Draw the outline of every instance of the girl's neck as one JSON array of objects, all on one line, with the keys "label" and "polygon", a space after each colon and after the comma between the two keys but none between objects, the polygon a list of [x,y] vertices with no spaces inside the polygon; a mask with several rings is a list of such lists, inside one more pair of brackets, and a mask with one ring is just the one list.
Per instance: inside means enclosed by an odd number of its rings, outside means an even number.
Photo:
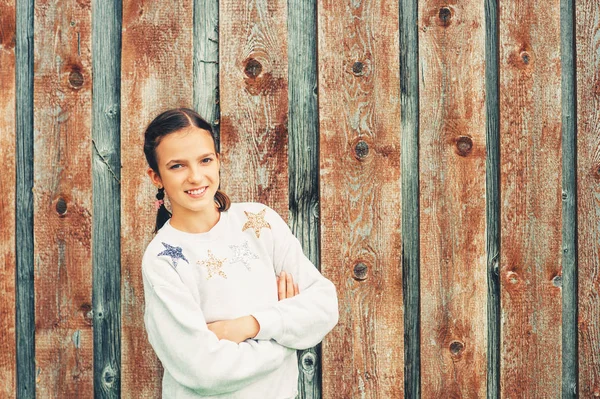
[{"label": "girl's neck", "polygon": [[220,213],[217,207],[215,205],[214,209],[209,212],[196,213],[183,215],[173,213],[169,223],[170,223],[172,227],[178,230],[189,233],[204,233],[210,231],[218,222],[220,218]]}]

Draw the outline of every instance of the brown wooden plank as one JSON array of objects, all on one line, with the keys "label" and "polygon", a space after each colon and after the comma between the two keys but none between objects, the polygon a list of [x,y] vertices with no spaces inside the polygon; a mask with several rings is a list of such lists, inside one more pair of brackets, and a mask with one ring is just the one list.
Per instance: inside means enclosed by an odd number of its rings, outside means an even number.
[{"label": "brown wooden plank", "polygon": [[578,251],[578,314],[579,376],[579,394],[581,398],[600,397],[600,228],[598,224],[600,212],[600,58],[598,51],[600,44],[600,2],[592,0],[582,0],[577,2],[576,13],[577,95],[577,113],[578,123],[577,141]]},{"label": "brown wooden plank", "polygon": [[501,256],[500,265],[501,287],[501,395],[506,398],[525,397],[555,398],[561,395],[561,293],[560,282],[562,270],[561,151],[561,113],[560,0],[532,1],[509,0],[500,2],[500,54],[501,204]]},{"label": "brown wooden plank", "polygon": [[122,161],[121,182],[121,215],[122,303],[121,376],[122,380],[121,393],[123,398],[159,398],[161,390],[162,368],[147,340],[143,319],[144,308],[143,285],[141,273],[141,259],[146,246],[151,239],[155,221],[154,198],[155,192],[145,172],[147,165],[142,153],[144,128],[160,112],[173,107],[184,106],[191,107],[193,100],[192,90],[193,84],[192,72],[193,2],[183,0],[172,2],[145,2],[126,0],[123,5],[122,56],[122,90],[121,157]]},{"label": "brown wooden plank", "polygon": [[288,146],[287,123],[288,116],[287,35],[286,25],[287,13],[287,0],[242,2],[235,0],[219,1],[219,21],[220,96],[221,114],[220,123],[223,160],[221,185],[234,201],[257,201],[269,205],[287,219],[288,213],[288,169],[287,152]]},{"label": "brown wooden plank", "polygon": [[420,172],[421,336],[421,389],[423,398],[459,397],[464,398],[482,398],[486,396],[486,376],[487,300],[485,164],[486,157],[485,110],[485,27],[484,2],[473,0],[453,3],[437,0],[419,1],[420,106],[419,165]]},{"label": "brown wooden plank", "polygon": [[323,341],[323,398],[399,398],[403,396],[403,363],[404,359],[402,294],[400,191],[400,107],[398,13],[398,2],[388,0],[379,2],[325,0],[318,3],[318,31],[321,192],[321,271],[337,286],[340,312],[339,324]]},{"label": "brown wooden plank", "polygon": [[4,160],[0,182],[0,240],[0,295],[2,299],[0,306],[0,364],[4,365],[0,369],[0,397],[11,397],[16,391],[16,362],[15,277],[16,269],[15,239],[16,223],[15,218],[16,182],[15,147],[16,139],[16,126],[15,101],[16,97],[15,66],[16,22],[16,9],[14,0],[0,0],[0,94],[0,159]]},{"label": "brown wooden plank", "polygon": [[93,397],[93,340],[90,313],[92,297],[91,223],[92,199],[90,154],[91,150],[91,94],[92,82],[91,59],[91,7],[89,2],[57,2],[45,0],[35,4],[34,77],[34,194],[35,289],[37,397]]}]

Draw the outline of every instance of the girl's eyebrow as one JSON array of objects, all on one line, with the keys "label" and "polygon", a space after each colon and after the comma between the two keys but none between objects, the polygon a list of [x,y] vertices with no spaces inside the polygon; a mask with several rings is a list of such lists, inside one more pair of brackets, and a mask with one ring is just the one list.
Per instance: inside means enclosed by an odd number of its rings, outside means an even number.
[{"label": "girl's eyebrow", "polygon": [[[174,160],[170,160],[170,161],[166,163],[166,166],[173,163],[183,163],[187,160],[182,160],[176,159]],[[205,158],[209,156],[214,156],[215,154],[214,152],[210,152],[210,153],[203,154],[198,157],[197,159],[201,159]]]}]

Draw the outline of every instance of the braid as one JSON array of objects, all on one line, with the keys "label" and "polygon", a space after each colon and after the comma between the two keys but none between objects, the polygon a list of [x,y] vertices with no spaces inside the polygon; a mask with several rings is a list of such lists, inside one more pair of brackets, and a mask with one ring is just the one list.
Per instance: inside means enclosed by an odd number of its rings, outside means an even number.
[{"label": "braid", "polygon": [[160,228],[166,223],[166,221],[170,219],[172,214],[168,211],[164,204],[164,187],[160,187],[156,195],[157,201],[156,200],[157,208],[156,223],[154,233],[157,233]]}]

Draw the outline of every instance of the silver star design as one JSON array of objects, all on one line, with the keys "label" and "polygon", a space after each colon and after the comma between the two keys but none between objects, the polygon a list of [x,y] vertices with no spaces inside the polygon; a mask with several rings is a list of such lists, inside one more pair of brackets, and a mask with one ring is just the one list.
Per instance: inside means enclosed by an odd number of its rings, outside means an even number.
[{"label": "silver star design", "polygon": [[172,246],[166,243],[162,242],[162,244],[166,249],[159,253],[157,256],[167,256],[171,258],[173,264],[173,268],[177,267],[178,260],[181,259],[185,261],[185,262],[189,264],[189,262],[185,257],[182,252],[182,248],[180,247]]},{"label": "silver star design", "polygon": [[244,264],[245,267],[249,270],[251,270],[250,265],[250,261],[253,259],[259,259],[259,256],[251,251],[248,241],[244,241],[244,243],[237,245],[229,245],[229,247],[232,251],[234,253],[234,257],[229,261],[232,263],[240,262]]}]

